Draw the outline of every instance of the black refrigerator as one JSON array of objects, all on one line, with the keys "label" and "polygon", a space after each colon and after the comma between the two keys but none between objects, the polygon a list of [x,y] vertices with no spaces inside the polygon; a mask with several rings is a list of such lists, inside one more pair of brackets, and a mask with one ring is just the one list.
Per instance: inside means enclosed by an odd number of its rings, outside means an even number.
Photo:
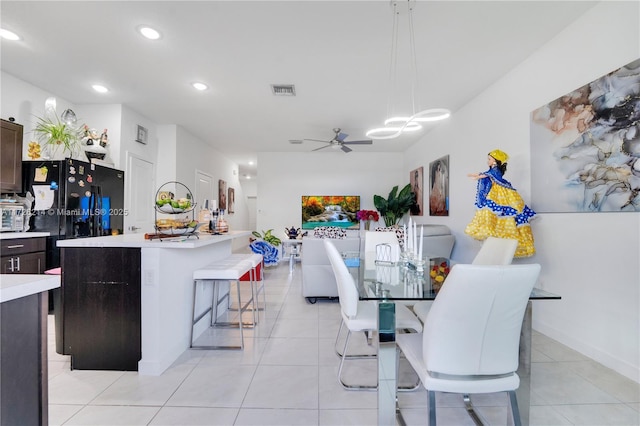
[{"label": "black refrigerator", "polygon": [[[57,241],[63,239],[94,237],[123,232],[124,210],[124,171],[73,159],[68,159],[57,161],[26,161],[22,163],[23,190],[32,194],[35,199],[29,224],[29,232],[49,232],[50,236],[46,238],[46,269],[61,267],[60,250],[57,246]],[[61,354],[65,354],[64,343],[64,299],[61,288],[49,291],[49,312],[55,313],[56,351]]]},{"label": "black refrigerator", "polygon": [[23,161],[22,166],[24,191],[34,195],[33,215],[30,219],[30,232],[48,232],[46,260],[48,269],[60,266],[59,250],[55,243],[60,239],[80,238],[110,235],[123,232],[124,208],[124,171],[69,158],[61,161]]}]

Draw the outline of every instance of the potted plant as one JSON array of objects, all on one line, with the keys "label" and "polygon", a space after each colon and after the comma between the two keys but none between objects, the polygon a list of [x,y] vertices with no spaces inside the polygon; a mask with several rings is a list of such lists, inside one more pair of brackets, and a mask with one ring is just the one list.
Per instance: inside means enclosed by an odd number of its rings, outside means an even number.
[{"label": "potted plant", "polygon": [[255,230],[251,234],[259,239],[250,243],[250,247],[252,251],[263,255],[265,266],[277,265],[280,257],[279,248],[281,244],[281,240],[277,236],[273,235],[273,229],[270,229],[261,233]]},{"label": "potted plant", "polygon": [[411,188],[411,184],[408,184],[398,192],[398,185],[394,186],[386,199],[379,195],[374,195],[374,204],[376,208],[380,213],[384,219],[386,227],[396,225],[406,212],[407,213],[415,202],[415,195]]},{"label": "potted plant", "polygon": [[61,146],[64,153],[68,153],[71,158],[79,151],[80,143],[80,137],[81,133],[79,129],[61,121],[55,114],[51,117],[37,117],[37,123],[33,130],[40,142],[42,142],[45,148],[48,148],[49,154],[54,155]]}]

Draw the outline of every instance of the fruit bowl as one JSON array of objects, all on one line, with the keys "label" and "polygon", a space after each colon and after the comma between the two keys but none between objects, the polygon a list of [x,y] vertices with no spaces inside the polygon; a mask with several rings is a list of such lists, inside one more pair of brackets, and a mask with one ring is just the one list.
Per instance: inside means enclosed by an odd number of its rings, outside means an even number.
[{"label": "fruit bowl", "polygon": [[182,213],[186,210],[178,207],[174,207],[170,204],[165,204],[161,206],[156,205],[156,209],[161,212],[166,213]]},{"label": "fruit bowl", "polygon": [[156,228],[158,232],[162,234],[176,236],[194,234],[199,228],[203,224],[199,223],[193,227],[184,227],[180,228],[170,227],[165,227],[157,226]]}]

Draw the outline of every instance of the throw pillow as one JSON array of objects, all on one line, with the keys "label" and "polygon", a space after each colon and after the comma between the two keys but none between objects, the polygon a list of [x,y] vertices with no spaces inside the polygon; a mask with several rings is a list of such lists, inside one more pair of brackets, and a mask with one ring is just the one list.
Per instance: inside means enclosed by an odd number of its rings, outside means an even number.
[{"label": "throw pillow", "polygon": [[314,237],[319,238],[323,238],[342,239],[346,238],[347,234],[345,229],[338,227],[321,227],[314,228]]}]

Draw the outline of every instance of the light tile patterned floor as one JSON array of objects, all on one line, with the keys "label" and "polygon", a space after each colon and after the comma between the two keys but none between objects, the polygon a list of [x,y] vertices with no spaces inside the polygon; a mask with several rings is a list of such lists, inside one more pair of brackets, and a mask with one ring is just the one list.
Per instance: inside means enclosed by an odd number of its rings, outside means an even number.
[{"label": "light tile patterned floor", "polygon": [[[340,320],[338,302],[321,301],[311,306],[301,295],[301,274],[298,264],[291,275],[287,263],[266,270],[267,312],[255,329],[245,329],[245,351],[208,351],[188,350],[160,377],[141,376],[134,372],[92,371],[70,371],[68,357],[56,354],[53,317],[49,317],[49,425],[376,425],[376,392],[356,392],[343,390],[335,378],[339,361],[332,349]],[[530,425],[640,425],[640,385],[540,334],[534,332]],[[462,400],[457,395],[437,394],[438,425],[474,425],[464,409]],[[426,393],[422,390],[400,394],[399,401],[407,425],[426,425]],[[499,394],[471,397],[481,415],[492,424],[506,424],[507,410],[505,397]],[[360,382],[369,378],[375,381],[375,362],[364,361],[349,369],[349,376]],[[202,339],[225,339],[232,329],[205,333]]]}]

